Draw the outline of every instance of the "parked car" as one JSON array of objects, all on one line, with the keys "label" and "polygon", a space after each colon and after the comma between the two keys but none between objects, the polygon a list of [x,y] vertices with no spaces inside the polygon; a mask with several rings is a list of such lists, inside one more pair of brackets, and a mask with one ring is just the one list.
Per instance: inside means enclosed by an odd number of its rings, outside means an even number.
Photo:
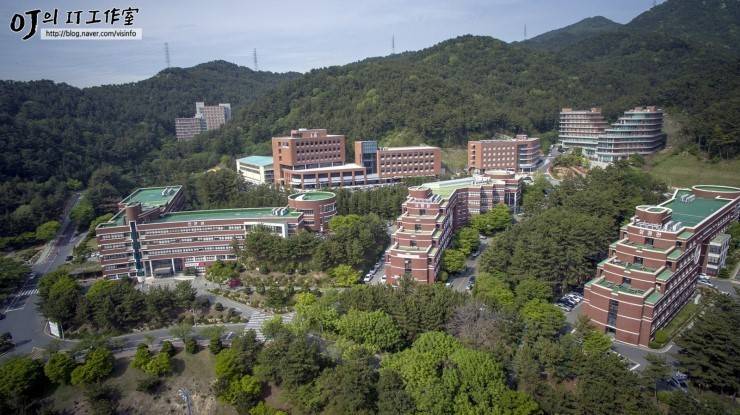
[{"label": "parked car", "polygon": [[698,281],[698,283],[704,285],[708,287],[713,288],[715,287],[713,283],[707,279],[703,279],[699,278]]},{"label": "parked car", "polygon": [[380,280],[382,281],[380,282],[386,282],[387,277],[385,276],[387,275],[382,275]]},{"label": "parked car", "polygon": [[481,240],[485,240],[488,238],[484,235],[480,235],[479,238]]},{"label": "parked car", "polygon": [[567,312],[568,312],[572,311],[572,307],[566,304],[561,302],[557,302],[556,305],[558,307]]},{"label": "parked car", "polygon": [[475,251],[472,255],[473,258],[476,258],[480,255],[480,251]]},{"label": "parked car", "polygon": [[372,278],[372,274],[370,274],[366,275],[363,279],[363,282],[366,283],[367,283],[371,282]]},{"label": "parked car", "polygon": [[73,260],[73,256],[72,255],[68,255],[65,260],[65,261],[69,262]]}]

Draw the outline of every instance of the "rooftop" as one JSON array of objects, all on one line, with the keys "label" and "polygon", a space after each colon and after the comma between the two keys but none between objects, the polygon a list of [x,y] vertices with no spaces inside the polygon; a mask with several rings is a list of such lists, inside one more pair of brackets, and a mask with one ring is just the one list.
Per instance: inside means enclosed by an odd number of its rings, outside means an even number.
[{"label": "rooftop", "polygon": [[445,198],[449,198],[453,194],[455,190],[472,186],[479,186],[496,182],[497,179],[483,176],[479,177],[472,176],[459,179],[440,181],[421,184],[421,187],[425,187],[431,189],[433,193]]},{"label": "rooftop", "polygon": [[[263,219],[267,218],[282,219],[296,218],[300,216],[301,212],[286,208],[276,208],[269,207],[265,208],[220,209],[210,210],[178,212],[166,214],[155,220],[146,223],[166,223],[186,221],[209,220],[257,219],[258,218]],[[285,209],[282,215],[276,212],[277,209]]]},{"label": "rooftop", "polygon": [[326,200],[335,197],[335,194],[331,192],[315,191],[310,191],[308,192],[292,194],[288,197],[293,200],[304,201],[313,201]]},{"label": "rooftop", "polygon": [[238,163],[248,164],[265,167],[273,165],[273,158],[270,156],[249,156],[242,158],[238,159]]},{"label": "rooftop", "polygon": [[384,151],[403,151],[414,150],[427,149],[425,150],[432,149],[436,149],[437,147],[425,145],[421,144],[423,145],[414,146],[392,147],[379,147],[379,150]]},{"label": "rooftop", "polygon": [[620,284],[616,284],[609,281],[603,278],[594,282],[598,285],[610,289],[614,292],[624,293],[625,294],[634,295],[642,297],[646,291],[633,288],[627,283]]},{"label": "rooftop", "polygon": [[297,173],[318,173],[332,171],[337,171],[353,169],[364,169],[364,167],[354,163],[349,163],[341,165],[322,167],[306,169],[298,169],[288,170]]},{"label": "rooftop", "polygon": [[699,190],[702,190],[716,192],[731,193],[735,193],[739,191],[739,189],[735,187],[728,186],[712,185],[697,185],[692,187]]},{"label": "rooftop", "polygon": [[673,199],[667,201],[660,205],[672,209],[672,220],[681,222],[686,227],[694,227],[712,215],[732,201],[725,199],[719,199],[707,198],[696,196],[693,201],[686,203],[681,201],[681,196],[693,193],[687,189],[681,189],[676,192]]},{"label": "rooftop", "polygon": [[125,205],[131,204],[141,203],[143,210],[159,207],[168,204],[181,190],[182,186],[178,185],[174,186],[157,187],[147,188],[141,188],[137,189],[120,202]]}]

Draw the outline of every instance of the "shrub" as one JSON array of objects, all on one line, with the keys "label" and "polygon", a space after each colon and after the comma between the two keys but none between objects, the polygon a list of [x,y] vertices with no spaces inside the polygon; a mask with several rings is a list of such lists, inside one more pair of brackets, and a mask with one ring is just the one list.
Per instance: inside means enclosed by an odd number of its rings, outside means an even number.
[{"label": "shrub", "polygon": [[216,302],[213,307],[215,308],[213,309],[219,312],[220,312],[224,310],[224,306],[219,302]]},{"label": "shrub", "polygon": [[144,371],[148,374],[152,376],[164,376],[168,374],[172,371],[171,358],[169,354],[165,352],[161,352],[151,358],[144,368]]},{"label": "shrub", "polygon": [[214,336],[210,338],[209,348],[210,352],[215,355],[219,353],[223,348],[223,346],[221,341],[220,336]]},{"label": "shrub", "polygon": [[176,350],[172,343],[169,341],[164,341],[161,348],[160,353],[166,353],[171,356],[173,356],[176,354]]},{"label": "shrub", "polygon": [[184,340],[185,347],[185,350],[187,353],[194,354],[198,352],[198,345],[195,339],[191,337],[190,337]]}]

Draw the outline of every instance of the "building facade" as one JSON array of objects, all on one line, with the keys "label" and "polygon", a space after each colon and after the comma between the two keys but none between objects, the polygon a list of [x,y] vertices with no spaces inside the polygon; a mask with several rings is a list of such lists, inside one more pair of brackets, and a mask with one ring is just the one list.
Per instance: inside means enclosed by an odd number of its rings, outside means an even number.
[{"label": "building facade", "polygon": [[740,209],[740,188],[699,185],[689,189],[677,190],[671,199],[657,206],[637,206],[635,216],[620,229],[620,239],[610,245],[608,257],[598,265],[596,275],[584,288],[585,298],[583,311],[598,328],[614,335],[617,340],[631,344],[647,346],[657,330],[666,325],[683,305],[693,297],[698,276],[709,270],[708,263],[713,254],[712,246],[728,227],[737,220]]},{"label": "building facade", "polygon": [[196,112],[194,117],[188,118],[176,118],[175,123],[177,139],[181,141],[191,139],[195,136],[205,131],[218,129],[231,119],[231,107],[229,103],[223,103],[213,106],[208,106],[203,102],[196,102]]},{"label": "building facade", "polygon": [[663,111],[654,106],[638,107],[628,111],[599,136],[596,153],[598,161],[610,163],[621,160],[625,160],[632,154],[647,155],[657,152],[665,146],[667,136],[662,132],[663,120]]},{"label": "building facade", "polygon": [[608,125],[601,112],[601,108],[592,108],[589,110],[574,110],[570,108],[563,108],[560,113],[559,124],[559,142],[564,149],[581,148],[583,155],[590,159],[596,159],[596,152],[599,138],[605,131]]},{"label": "building facade", "polygon": [[156,188],[139,189],[118,204],[121,209],[110,221],[101,224],[95,229],[104,277],[108,278],[119,277],[137,277],[141,279],[148,277],[166,276],[192,269],[200,273],[204,272],[207,266],[218,260],[236,260],[236,253],[234,247],[242,245],[247,233],[256,227],[264,227],[284,238],[302,229],[323,230],[327,221],[336,214],[336,198],[332,192],[310,192],[291,195],[288,200],[288,206],[280,207],[205,210],[201,211],[178,211],[184,200],[181,185]]},{"label": "building facade", "polygon": [[396,220],[397,229],[392,235],[391,244],[385,254],[385,273],[387,284],[397,284],[399,279],[408,274],[417,281],[423,283],[434,283],[439,272],[443,251],[448,246],[455,231],[469,222],[472,215],[486,212],[498,203],[513,207],[520,205],[522,184],[521,179],[510,172],[491,172],[485,175],[476,175],[468,178],[429,183],[409,188],[409,194],[402,207],[402,213]]},{"label": "building facade", "polygon": [[377,141],[356,141],[354,145],[355,155],[355,163],[365,168],[369,179],[382,183],[408,177],[438,176],[441,171],[441,148],[422,145],[418,146],[398,147],[378,147]]},{"label": "building facade", "polygon": [[236,160],[236,170],[245,181],[257,185],[270,184],[274,183],[273,158],[268,156],[250,156],[242,158]]},{"label": "building facade", "polygon": [[505,170],[522,173],[529,173],[535,171],[542,161],[539,138],[518,135],[514,138],[503,136],[499,139],[468,141],[468,168],[474,173],[484,173],[490,170],[496,171]]},{"label": "building facade", "polygon": [[390,148],[380,148],[375,141],[355,141],[355,163],[347,163],[345,156],[345,137],[341,135],[331,135],[324,129],[294,129],[288,137],[273,137],[272,142],[274,181],[277,186],[302,189],[313,189],[329,187],[362,186],[393,182],[405,177],[437,176],[441,169],[441,152],[440,148],[425,146]]}]

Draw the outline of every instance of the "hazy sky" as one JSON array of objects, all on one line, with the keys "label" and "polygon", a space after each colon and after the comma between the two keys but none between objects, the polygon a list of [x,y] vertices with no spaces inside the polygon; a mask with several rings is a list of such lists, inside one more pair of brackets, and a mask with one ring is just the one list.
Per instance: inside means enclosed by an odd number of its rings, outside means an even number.
[{"label": "hazy sky", "polygon": [[[164,42],[169,43],[172,66],[186,67],[217,59],[252,67],[252,50],[256,47],[260,69],[274,71],[299,71],[352,62],[368,57],[386,55],[391,52],[391,37],[395,35],[396,52],[421,49],[462,34],[487,35],[506,41],[522,40],[525,23],[528,37],[574,23],[586,17],[601,15],[623,24],[652,6],[652,0],[464,0],[452,1],[430,0],[409,1],[391,0],[363,1],[341,0],[288,0],[254,1],[187,0],[171,1],[158,0],[38,1],[4,0],[0,4],[0,79],[26,80],[47,79],[82,86],[129,82],[151,77],[165,67]],[[20,35],[9,30],[12,15],[36,8],[44,10],[105,10],[113,8],[135,7],[140,9],[132,27],[143,28],[143,41],[62,41],[40,40],[38,36],[23,42]]]}]

